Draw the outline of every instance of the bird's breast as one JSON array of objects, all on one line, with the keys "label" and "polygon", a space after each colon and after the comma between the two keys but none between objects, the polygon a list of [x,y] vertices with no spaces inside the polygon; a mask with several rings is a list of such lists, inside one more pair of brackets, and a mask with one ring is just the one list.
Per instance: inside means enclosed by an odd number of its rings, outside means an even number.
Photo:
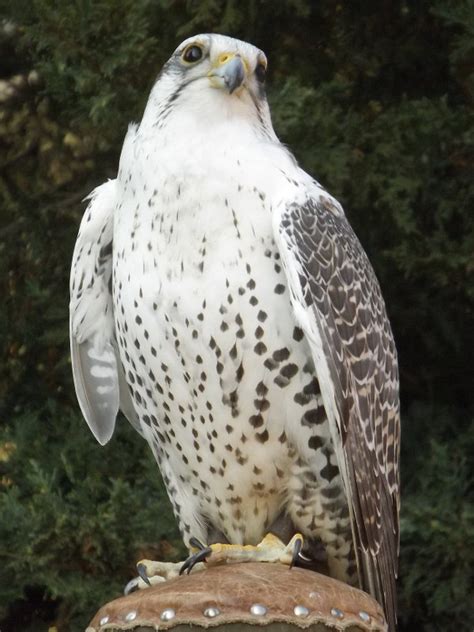
[{"label": "bird's breast", "polygon": [[[196,174],[168,174],[153,186],[134,179],[126,187],[127,205],[119,211],[114,240],[114,298],[119,347],[129,387],[146,437],[160,462],[166,462],[176,484],[194,490],[207,515],[226,532],[250,541],[258,539],[281,509],[297,450],[285,431],[292,416],[320,415],[307,342],[294,320],[286,279],[272,230],[272,191],[259,180],[237,164],[230,170],[215,167],[216,178],[201,181]],[[217,508],[234,503],[229,512]],[[304,441],[305,429],[299,435]]]}]

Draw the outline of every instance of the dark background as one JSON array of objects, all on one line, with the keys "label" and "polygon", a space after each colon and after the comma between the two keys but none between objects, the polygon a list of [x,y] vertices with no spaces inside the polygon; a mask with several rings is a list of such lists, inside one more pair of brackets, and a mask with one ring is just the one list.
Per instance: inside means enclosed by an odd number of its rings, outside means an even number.
[{"label": "dark background", "polygon": [[270,62],[268,93],[277,134],[294,151],[301,164],[340,199],[372,261],[382,285],[399,350],[402,391],[402,522],[399,602],[400,630],[467,630],[473,627],[472,572],[474,565],[474,515],[472,501],[473,410],[474,130],[474,5],[472,0],[392,1],[227,0],[177,1],[153,0],[0,0],[0,267],[1,273],[0,352],[0,628],[4,631],[81,630],[100,604],[115,596],[134,573],[134,562],[144,555],[176,560],[182,553],[171,511],[147,446],[124,422],[107,448],[100,448],[81,419],[71,380],[68,341],[68,275],[73,246],[84,205],[80,201],[94,187],[115,174],[127,122],[139,120],[151,86],[163,62],[186,36],[202,32],[222,32],[249,40],[266,51]]}]

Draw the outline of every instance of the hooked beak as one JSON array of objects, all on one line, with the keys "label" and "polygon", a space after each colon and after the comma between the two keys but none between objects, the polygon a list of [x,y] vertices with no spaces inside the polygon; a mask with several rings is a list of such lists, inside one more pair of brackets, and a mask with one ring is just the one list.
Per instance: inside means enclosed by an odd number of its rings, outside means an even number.
[{"label": "hooked beak", "polygon": [[226,89],[231,94],[236,90],[241,87],[246,77],[247,72],[246,63],[239,54],[227,53],[222,53],[219,57],[208,75],[210,82],[213,87]]}]

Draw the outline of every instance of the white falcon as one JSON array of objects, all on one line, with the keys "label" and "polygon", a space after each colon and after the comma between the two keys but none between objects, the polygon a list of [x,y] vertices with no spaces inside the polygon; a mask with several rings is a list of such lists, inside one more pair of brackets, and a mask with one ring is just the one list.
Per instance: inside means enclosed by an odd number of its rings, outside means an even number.
[{"label": "white falcon", "polygon": [[207,547],[197,557],[226,555],[235,559],[252,549],[257,560],[260,549],[220,545],[256,545],[270,532],[295,549],[295,563],[308,564],[371,592],[384,606],[391,631],[395,628],[395,581],[397,570],[399,519],[399,399],[397,357],[389,322],[376,276],[339,203],[321,185],[304,172],[274,134],[264,88],[267,61],[263,52],[247,43],[219,35],[204,34],[183,41],[164,66],[152,90],[141,123],[130,127],[124,142],[117,178],[94,189],[80,228],[72,263],[70,317],[72,361],[76,391],[85,420],[101,445],[111,440],[119,407],[150,446],[159,465],[186,546],[202,541]]}]

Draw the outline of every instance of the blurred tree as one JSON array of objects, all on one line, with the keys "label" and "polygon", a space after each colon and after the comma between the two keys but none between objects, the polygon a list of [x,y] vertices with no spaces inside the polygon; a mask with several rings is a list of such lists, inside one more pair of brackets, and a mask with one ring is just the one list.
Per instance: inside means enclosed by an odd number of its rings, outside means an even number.
[{"label": "blurred tree", "polygon": [[400,603],[401,630],[468,629],[473,626],[469,595],[474,565],[472,478],[468,455],[473,453],[472,350],[474,346],[473,294],[474,246],[474,112],[474,5],[471,0],[339,3],[332,0],[239,0],[73,0],[0,0],[0,257],[3,304],[0,313],[0,413],[0,617],[2,630],[41,630],[54,623],[60,632],[82,629],[98,604],[118,593],[140,555],[178,556],[179,542],[171,511],[146,447],[124,422],[111,445],[100,449],[84,426],[74,397],[68,357],[68,273],[74,241],[83,209],[81,199],[95,186],[114,175],[127,122],[139,119],[158,69],[181,40],[196,32],[221,32],[252,41],[267,52],[270,62],[268,89],[276,130],[306,168],[340,199],[371,258],[382,285],[400,351],[403,410],[403,483]]}]

